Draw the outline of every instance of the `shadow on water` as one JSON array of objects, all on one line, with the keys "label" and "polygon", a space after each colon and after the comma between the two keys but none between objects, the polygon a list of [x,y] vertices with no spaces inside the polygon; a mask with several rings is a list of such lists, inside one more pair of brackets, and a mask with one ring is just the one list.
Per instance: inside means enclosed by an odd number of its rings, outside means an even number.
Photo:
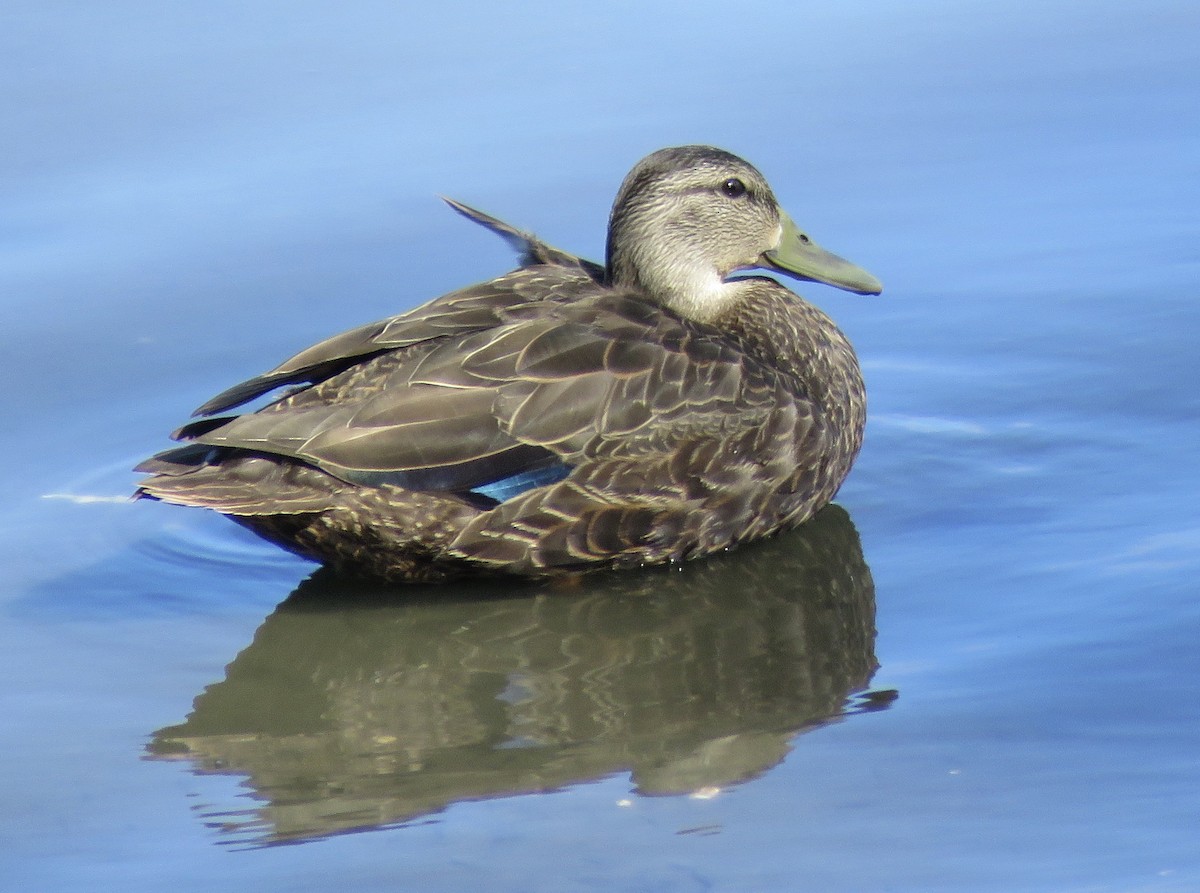
[{"label": "shadow on water", "polygon": [[847,698],[864,689],[875,671],[874,587],[855,529],[844,510],[831,506],[799,530],[683,569],[588,577],[571,586],[489,587],[413,588],[398,600],[395,589],[351,583],[319,570],[266,619],[247,648],[228,666],[226,677],[199,695],[186,722],[156,731],[148,751],[153,758],[187,760],[197,773],[243,775],[257,803],[252,809],[212,811],[204,817],[220,829],[222,843],[246,846],[278,844],[405,823],[460,801],[551,790],[629,770],[641,794],[695,793],[745,781],[781,762],[794,735],[849,712],[886,706],[894,692]]}]

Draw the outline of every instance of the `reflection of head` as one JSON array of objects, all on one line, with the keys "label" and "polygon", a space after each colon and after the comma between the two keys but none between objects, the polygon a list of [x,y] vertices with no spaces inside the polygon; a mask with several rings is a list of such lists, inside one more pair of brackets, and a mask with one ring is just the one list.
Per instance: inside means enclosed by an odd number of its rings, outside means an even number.
[{"label": "reflection of head", "polygon": [[628,770],[645,793],[684,792],[741,781],[779,762],[793,733],[841,713],[847,694],[864,687],[874,670],[874,589],[853,527],[844,511],[832,506],[799,530],[723,557],[669,570],[585,578],[574,588],[509,588],[498,598],[494,588],[371,589],[318,572],[264,622],[251,645],[229,666],[226,679],[202,693],[186,723],[158,731],[150,750],[157,756],[187,756],[201,772],[242,773],[265,803],[241,825],[243,842],[268,843],[400,822],[464,799],[542,790]]}]

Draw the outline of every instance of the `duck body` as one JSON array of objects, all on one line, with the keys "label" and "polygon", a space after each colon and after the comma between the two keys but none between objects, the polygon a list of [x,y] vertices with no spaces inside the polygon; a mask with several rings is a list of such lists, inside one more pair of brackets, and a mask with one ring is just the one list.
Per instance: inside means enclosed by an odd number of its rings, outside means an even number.
[{"label": "duck body", "polygon": [[[875,279],[830,254],[796,257],[810,243],[779,210],[761,174],[736,157],[704,146],[655,152],[630,173],[614,206],[607,264],[601,268],[454,202],[455,208],[503,236],[522,253],[522,267],[494,280],[446,295],[404,314],[333,337],[209,401],[174,436],[185,443],[144,462],[139,496],[214,509],[300,555],[358,574],[400,580],[426,580],[473,574],[526,576],[677,561],[719,550],[802,522],[832,499],[858,453],[865,420],[865,392],[854,350],[828,316],[772,279],[738,272],[755,267],[778,269],[864,292],[879,291]],[[256,412],[227,416],[222,413],[282,385],[294,388]],[[681,231],[704,262],[680,262],[677,234]]]}]

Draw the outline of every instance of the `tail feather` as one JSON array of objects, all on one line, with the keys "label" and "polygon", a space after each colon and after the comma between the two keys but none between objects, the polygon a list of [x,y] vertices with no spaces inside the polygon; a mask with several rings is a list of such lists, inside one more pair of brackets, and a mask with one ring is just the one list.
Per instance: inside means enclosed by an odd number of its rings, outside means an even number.
[{"label": "tail feather", "polygon": [[239,515],[297,514],[319,512],[329,509],[343,483],[313,467],[273,457],[249,453],[221,456],[219,464],[212,464],[214,449],[200,444],[165,452],[142,463],[137,470],[152,472],[153,476],[142,482],[134,497],[155,499],[174,504],[204,507],[228,514]]}]

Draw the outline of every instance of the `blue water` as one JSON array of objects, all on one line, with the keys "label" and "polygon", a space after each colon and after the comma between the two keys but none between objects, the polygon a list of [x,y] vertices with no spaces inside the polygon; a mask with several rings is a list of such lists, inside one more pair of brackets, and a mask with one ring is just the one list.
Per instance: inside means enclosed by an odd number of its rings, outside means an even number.
[{"label": "blue water", "polygon": [[[1187,3],[959,3],[498,5],[119,3],[86,6],[10,5],[0,14],[0,342],[6,362],[0,471],[0,890],[495,890],[1200,891],[1200,521],[1200,358],[1200,10]],[[839,321],[862,356],[871,400],[866,446],[839,500],[858,535],[808,530],[676,573],[616,575],[570,590],[425,592],[401,599],[326,586],[309,565],[204,512],[126,501],[139,462],[201,401],[320,338],[508,269],[506,247],[445,209],[436,194],[460,198],[582,254],[601,256],[608,203],[628,166],[655,147],[713,142],[759,165],[792,215],[818,240],[884,279],[880,299],[803,287]]]}]

